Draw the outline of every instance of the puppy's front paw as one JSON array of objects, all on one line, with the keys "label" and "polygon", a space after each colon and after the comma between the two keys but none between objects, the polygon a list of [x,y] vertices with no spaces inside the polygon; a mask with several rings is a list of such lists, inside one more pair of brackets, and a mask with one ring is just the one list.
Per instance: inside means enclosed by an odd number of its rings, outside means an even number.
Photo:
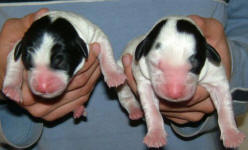
[{"label": "puppy's front paw", "polygon": [[21,103],[22,101],[21,89],[17,87],[11,86],[7,86],[2,89],[4,90],[2,90],[5,95],[6,96],[12,100],[16,101],[17,103]]},{"label": "puppy's front paw", "polygon": [[86,117],[87,115],[86,110],[85,112],[85,107],[84,106],[80,106],[73,111],[73,115],[74,119],[80,118],[82,116]]},{"label": "puppy's front paw", "polygon": [[234,129],[228,129],[223,133],[222,137],[223,139],[223,143],[226,148],[235,148],[239,147],[239,146],[243,141],[245,139],[245,135],[241,132]]},{"label": "puppy's front paw", "polygon": [[166,135],[162,129],[162,132],[160,128],[160,130],[158,129],[153,129],[155,130],[150,130],[152,131],[148,132],[144,139],[144,143],[149,147],[158,148],[163,146],[166,145],[167,142]]}]

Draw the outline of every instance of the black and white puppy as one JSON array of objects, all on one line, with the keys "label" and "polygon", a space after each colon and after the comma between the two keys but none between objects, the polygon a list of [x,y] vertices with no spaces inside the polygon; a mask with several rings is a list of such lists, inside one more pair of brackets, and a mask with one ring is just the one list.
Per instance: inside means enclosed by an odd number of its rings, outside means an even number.
[{"label": "black and white puppy", "polygon": [[121,68],[115,63],[111,45],[107,37],[100,28],[95,25],[85,18],[70,12],[58,11],[50,11],[35,21],[28,30],[20,41],[15,46],[8,56],[6,73],[3,85],[3,93],[8,97],[18,102],[22,101],[21,89],[23,69],[26,69],[28,73],[28,83],[31,90],[34,94],[46,98],[53,98],[62,94],[73,76],[82,68],[89,54],[89,45],[92,43],[99,43],[100,47],[100,53],[98,57],[100,63],[100,67],[106,82],[109,87],[117,86],[121,84],[125,81],[125,76]]},{"label": "black and white puppy", "polygon": [[[174,102],[178,102],[190,100],[195,93],[197,85],[203,86],[210,94],[210,96],[214,103],[218,114],[218,121],[221,132],[221,138],[223,141],[225,147],[236,147],[240,145],[246,136],[238,130],[234,118],[232,105],[232,101],[229,89],[229,84],[226,76],[224,67],[221,63],[221,58],[215,49],[207,43],[205,38],[202,34],[200,30],[190,18],[177,16],[165,18],[156,23],[151,30],[144,36],[138,38],[130,42],[125,50],[124,54],[129,53],[135,56],[132,65],[133,73],[137,83],[137,87],[142,107],[144,111],[148,130],[148,132],[144,139],[145,144],[150,147],[160,147],[166,145],[166,133],[164,129],[163,119],[159,111],[159,100],[164,100]],[[139,104],[132,93],[128,85],[124,84],[117,89],[119,100],[123,107],[128,111],[130,119],[139,119],[143,115]],[[118,63],[121,66],[120,60]]]}]

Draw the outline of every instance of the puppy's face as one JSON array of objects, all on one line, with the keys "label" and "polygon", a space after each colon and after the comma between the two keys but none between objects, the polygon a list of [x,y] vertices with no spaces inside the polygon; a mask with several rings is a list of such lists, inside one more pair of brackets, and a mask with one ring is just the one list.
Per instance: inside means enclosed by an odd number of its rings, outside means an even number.
[{"label": "puppy's face", "polygon": [[146,66],[140,65],[141,70],[147,77],[151,79],[152,85],[156,94],[160,97],[167,100],[176,102],[188,100],[192,97],[195,92],[197,85],[198,77],[204,65],[206,58],[210,58],[211,62],[220,63],[220,58],[218,54],[211,46],[207,44],[205,39],[199,30],[190,19],[184,18],[173,17],[161,21],[157,24],[154,27],[142,42],[138,46],[135,54],[136,60],[143,61]]},{"label": "puppy's face", "polygon": [[51,98],[60,95],[65,89],[72,76],[81,68],[84,63],[85,58],[87,58],[88,54],[87,46],[83,40],[79,37],[76,31],[72,25],[66,20],[62,18],[52,18],[48,16],[44,16],[38,20],[33,23],[22,39],[17,46],[15,50],[15,60],[19,59],[21,57],[26,70],[28,71],[28,79],[29,85],[33,93],[40,96],[47,98]]}]

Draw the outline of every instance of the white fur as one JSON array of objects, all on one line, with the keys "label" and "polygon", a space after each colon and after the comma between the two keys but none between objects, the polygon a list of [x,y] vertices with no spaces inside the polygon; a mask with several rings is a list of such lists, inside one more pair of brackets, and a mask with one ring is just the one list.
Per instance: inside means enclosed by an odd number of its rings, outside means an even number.
[{"label": "white fur", "polygon": [[[187,64],[189,56],[194,53],[193,48],[195,41],[191,35],[179,33],[176,30],[176,21],[179,19],[184,19],[194,23],[189,19],[185,17],[169,17],[166,23],[165,27],[163,27],[154,43],[159,42],[161,43],[160,50],[156,50],[153,46],[146,57],[143,57],[137,62],[133,60],[132,68],[134,77],[137,83],[137,87],[142,107],[145,113],[145,117],[147,125],[148,132],[144,140],[149,147],[159,147],[164,145],[164,143],[160,141],[166,140],[166,133],[163,124],[163,120],[159,112],[158,101],[158,96],[153,88],[158,84],[165,82],[167,82],[162,80],[154,80],[154,76],[161,74],[161,71],[148,64],[157,64],[159,60],[163,60],[175,67]],[[205,87],[214,103],[219,117],[218,120],[221,133],[221,138],[224,142],[224,146],[229,147],[236,147],[244,140],[244,135],[238,131],[234,118],[232,106],[232,101],[229,89],[229,86],[223,65],[216,66],[207,60],[207,59],[203,67],[199,77],[189,72],[188,81],[189,86],[193,87],[190,92],[194,94],[197,83],[202,86]],[[131,103],[137,104],[138,102],[127,84],[125,84],[122,89],[117,90],[119,100],[122,105],[129,113],[132,111],[130,107]],[[129,53],[134,56],[135,50],[138,44],[143,40],[145,36],[140,37],[135,39],[128,44],[123,54]],[[156,129],[160,129],[160,134],[151,132]],[[147,141],[146,138],[153,136],[153,140]],[[185,100],[191,99],[190,97],[186,97]],[[121,64],[120,59],[117,64]],[[128,96],[128,104],[126,104],[127,98]],[[155,137],[162,137],[165,139],[157,138]],[[179,41],[177,43],[175,46],[175,41]]]},{"label": "white fur", "polygon": [[44,34],[43,38],[42,36],[42,40],[40,46],[40,47],[36,48],[39,50],[34,50],[33,55],[32,53],[33,61],[35,62],[33,62],[35,66],[43,65],[45,66],[49,66],[50,62],[51,64],[50,60],[51,54],[51,50],[54,45],[55,41],[53,40],[55,40],[52,36],[48,34]]},{"label": "white fur", "polygon": [[[83,39],[87,46],[89,51],[89,45],[93,43],[99,43],[101,48],[100,53],[98,57],[100,64],[101,70],[104,76],[104,78],[107,83],[109,87],[117,86],[121,84],[125,81],[125,76],[122,70],[115,62],[113,54],[111,45],[107,37],[100,28],[95,25],[85,18],[76,14],[70,12],[58,11],[50,11],[50,12],[43,14],[43,16],[48,15],[52,18],[52,22],[53,21],[60,17],[64,18],[70,22],[77,32],[79,36]],[[15,96],[21,93],[19,92],[17,93],[12,87],[18,87],[16,91],[20,91],[22,80],[22,74],[23,68],[22,63],[20,59],[15,63],[13,56],[15,46],[8,56],[8,60],[6,74],[3,85],[3,90],[6,95],[15,100]],[[54,43],[54,39],[48,34],[44,34],[42,42],[41,47],[38,48],[42,50],[39,50],[32,54],[34,61],[35,66],[46,66],[51,63],[49,57],[51,56],[50,51],[51,47]],[[65,72],[61,71],[54,71],[54,73],[66,83],[68,83],[68,75],[65,75]],[[83,66],[85,62],[85,59],[83,59],[78,65],[74,72],[75,75]],[[61,91],[59,91],[54,95],[42,96],[47,97],[52,97],[57,95],[61,93]],[[16,101],[21,101],[21,96],[20,94],[18,99],[16,96]],[[32,78],[29,78],[29,82],[32,82]],[[13,78],[18,80],[19,81],[13,80]]]}]

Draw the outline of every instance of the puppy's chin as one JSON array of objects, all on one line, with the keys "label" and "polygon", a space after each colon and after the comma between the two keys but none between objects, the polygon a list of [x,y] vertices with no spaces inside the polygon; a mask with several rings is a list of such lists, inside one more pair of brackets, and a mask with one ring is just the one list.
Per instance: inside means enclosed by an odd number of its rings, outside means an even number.
[{"label": "puppy's chin", "polygon": [[160,99],[171,102],[178,102],[176,103],[181,102],[189,101],[193,96],[193,94],[185,96],[185,97],[174,99],[167,96],[161,95],[156,94],[160,97]]},{"label": "puppy's chin", "polygon": [[47,99],[50,99],[55,98],[62,95],[63,92],[65,91],[66,87],[64,88],[62,88],[52,93],[42,93],[37,91],[33,88],[32,87],[30,88],[33,94],[40,97]]},{"label": "puppy's chin", "polygon": [[162,91],[161,88],[157,87],[159,88],[155,88],[155,92],[158,97],[163,100],[171,102],[182,102],[190,100],[194,95],[196,90],[196,86],[189,86],[191,87],[187,87],[184,91],[181,92],[184,93],[179,96],[175,97],[176,96],[172,97],[172,96],[167,93],[169,92]]}]

